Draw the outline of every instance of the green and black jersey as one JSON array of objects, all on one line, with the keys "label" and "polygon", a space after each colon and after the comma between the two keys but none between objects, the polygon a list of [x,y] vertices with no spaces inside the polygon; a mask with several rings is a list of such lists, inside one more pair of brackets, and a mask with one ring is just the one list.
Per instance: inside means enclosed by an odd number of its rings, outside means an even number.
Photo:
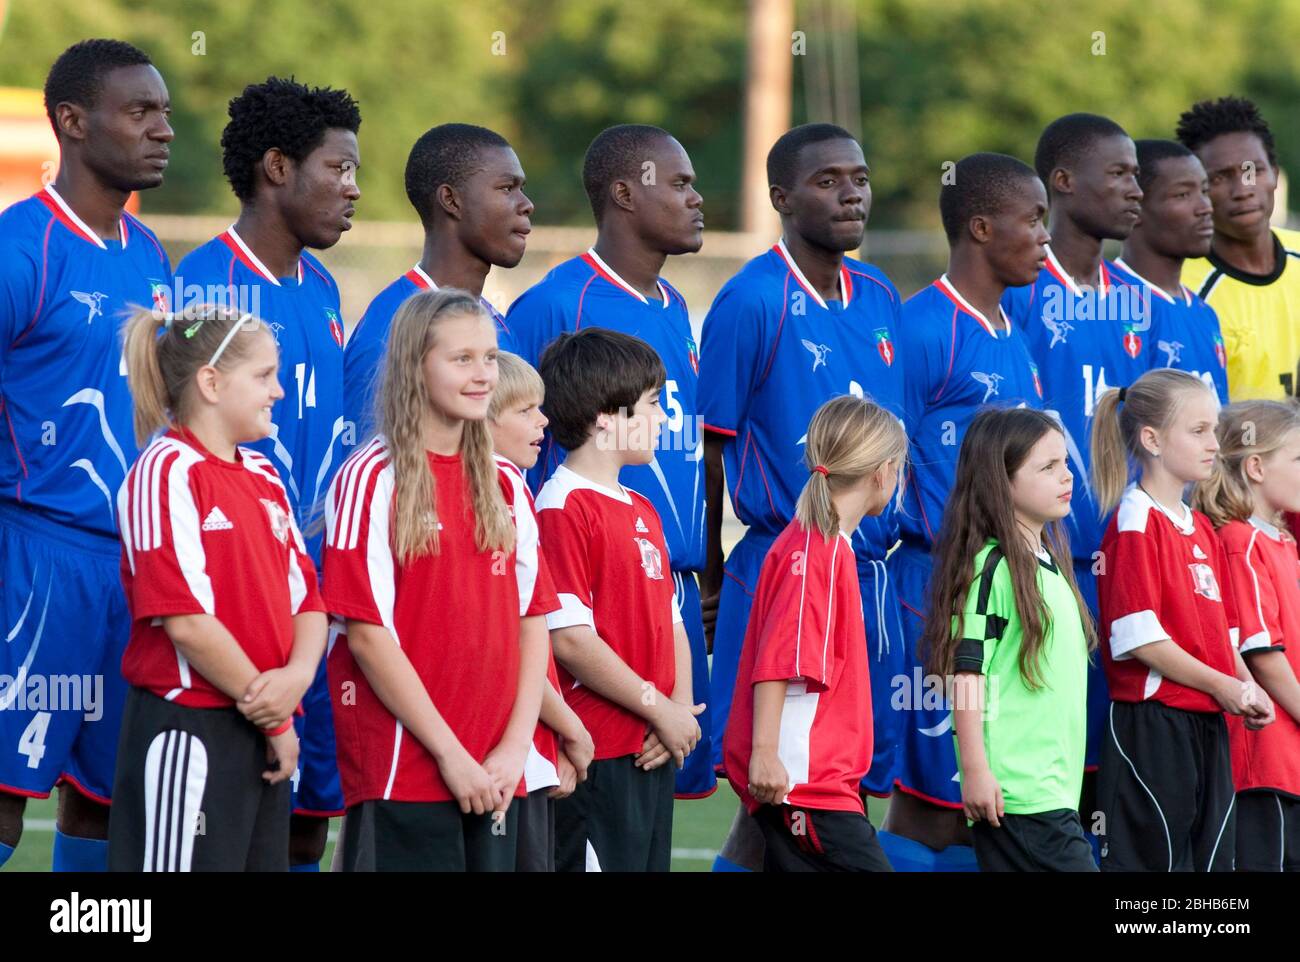
[{"label": "green and black jersey", "polygon": [[975,558],[975,577],[967,598],[954,670],[973,671],[985,676],[984,746],[990,766],[1001,788],[1007,813],[1032,814],[1078,807],[1083,772],[1086,735],[1087,641],[1076,598],[1066,577],[1051,560],[1039,559],[1038,586],[1049,616],[1040,662],[1041,687],[1030,689],[1021,677],[1019,660],[1023,631],[1015,603],[1010,567],[996,541],[990,540]]}]

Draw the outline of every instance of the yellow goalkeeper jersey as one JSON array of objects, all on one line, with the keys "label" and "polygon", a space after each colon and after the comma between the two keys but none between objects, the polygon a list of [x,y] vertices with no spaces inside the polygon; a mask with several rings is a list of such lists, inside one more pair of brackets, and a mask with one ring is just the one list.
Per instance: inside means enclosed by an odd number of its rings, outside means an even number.
[{"label": "yellow goalkeeper jersey", "polygon": [[1218,314],[1226,353],[1229,394],[1232,400],[1264,398],[1279,399],[1296,394],[1297,364],[1300,360],[1300,232],[1274,228],[1273,233],[1276,252],[1275,270],[1267,275],[1246,273],[1227,264],[1211,252],[1209,257],[1185,261],[1182,273],[1182,282],[1202,297]]}]

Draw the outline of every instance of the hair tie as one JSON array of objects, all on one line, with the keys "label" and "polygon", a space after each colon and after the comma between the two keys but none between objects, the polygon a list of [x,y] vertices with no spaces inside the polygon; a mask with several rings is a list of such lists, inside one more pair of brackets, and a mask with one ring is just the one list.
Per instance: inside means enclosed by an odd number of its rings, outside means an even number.
[{"label": "hair tie", "polygon": [[823,465],[818,464],[814,466],[812,470],[823,475],[824,476],[829,477],[829,472],[827,468]]},{"label": "hair tie", "polygon": [[1118,390],[1118,401],[1121,403],[1125,402],[1126,396],[1126,387],[1121,386]]}]

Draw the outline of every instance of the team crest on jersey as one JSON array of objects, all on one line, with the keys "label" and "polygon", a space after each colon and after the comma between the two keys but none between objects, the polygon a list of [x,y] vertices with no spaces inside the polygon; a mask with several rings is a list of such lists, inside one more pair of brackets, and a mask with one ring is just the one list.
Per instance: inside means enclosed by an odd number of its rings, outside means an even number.
[{"label": "team crest on jersey", "polygon": [[698,349],[696,344],[692,338],[688,337],[686,340],[688,361],[694,373],[698,376],[699,372],[699,362]]},{"label": "team crest on jersey", "polygon": [[1212,601],[1221,602],[1219,587],[1212,568],[1207,564],[1199,562],[1188,566],[1192,576],[1195,592]]},{"label": "team crest on jersey", "polygon": [[273,534],[283,544],[287,544],[290,527],[289,515],[278,502],[268,499],[259,499],[267,512]]},{"label": "team crest on jersey", "polygon": [[154,313],[163,317],[171,311],[169,290],[167,285],[158,280],[151,278],[149,280]]},{"label": "team crest on jersey", "polygon": [[1029,366],[1031,371],[1034,387],[1037,394],[1040,399],[1043,397],[1043,392],[1038,369],[1036,365],[1030,362]]},{"label": "team crest on jersey", "polygon": [[329,323],[331,333],[338,346],[342,347],[344,343],[344,332],[338,313],[331,309],[326,308],[325,313]]},{"label": "team crest on jersey", "polygon": [[641,565],[648,578],[655,580],[663,580],[663,574],[661,554],[656,546],[645,538],[634,538],[641,554]]},{"label": "team crest on jersey", "polygon": [[1132,358],[1136,359],[1140,354],[1142,347],[1142,339],[1134,330],[1132,324],[1126,324],[1124,329],[1123,342],[1123,346],[1126,353]]},{"label": "team crest on jersey", "polygon": [[94,318],[103,314],[102,303],[107,295],[98,291],[86,292],[73,290],[69,292],[73,298],[88,307],[87,324],[93,323]]},{"label": "team crest on jersey", "polygon": [[877,350],[883,360],[887,366],[891,366],[895,355],[894,350],[888,329],[882,328],[874,331]]},{"label": "team crest on jersey", "polygon": [[1226,368],[1226,352],[1223,340],[1219,334],[1214,334],[1214,349],[1216,356],[1221,368]]}]

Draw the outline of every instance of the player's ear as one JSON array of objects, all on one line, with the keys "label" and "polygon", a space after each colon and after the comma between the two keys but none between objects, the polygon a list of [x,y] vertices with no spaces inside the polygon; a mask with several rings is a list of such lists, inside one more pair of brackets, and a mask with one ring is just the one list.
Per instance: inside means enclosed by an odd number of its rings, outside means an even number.
[{"label": "player's ear", "polygon": [[968,230],[971,237],[976,243],[982,244],[986,243],[992,239],[993,229],[988,217],[984,215],[976,215],[968,222]]},{"label": "player's ear", "polygon": [[787,198],[786,190],[779,185],[773,184],[769,186],[769,196],[772,206],[779,214],[786,215],[791,213],[790,207]]},{"label": "player's ear", "polygon": [[1250,454],[1242,463],[1242,470],[1248,480],[1255,483],[1262,483],[1264,479],[1262,468],[1263,459],[1261,455],[1257,454]]},{"label": "player's ear", "polygon": [[457,192],[450,184],[442,184],[435,190],[435,202],[448,216],[455,220],[459,220],[463,215]]},{"label": "player's ear", "polygon": [[216,368],[210,365],[204,365],[194,374],[194,386],[202,399],[206,402],[213,404],[218,402],[217,380],[218,372]]},{"label": "player's ear", "polygon": [[635,203],[633,199],[631,187],[627,181],[620,179],[616,179],[609,186],[609,197],[613,204],[632,213],[635,209]]},{"label": "player's ear", "polygon": [[269,182],[276,186],[281,186],[286,182],[288,175],[290,160],[279,148],[269,148],[263,156],[261,163],[262,172]]},{"label": "player's ear", "polygon": [[1064,168],[1059,167],[1054,169],[1049,177],[1049,195],[1053,192],[1061,194],[1073,194],[1073,180],[1071,172]]},{"label": "player's ear", "polygon": [[55,119],[59,134],[74,140],[85,140],[86,121],[85,110],[80,106],[72,103],[62,102],[55,106]]}]

